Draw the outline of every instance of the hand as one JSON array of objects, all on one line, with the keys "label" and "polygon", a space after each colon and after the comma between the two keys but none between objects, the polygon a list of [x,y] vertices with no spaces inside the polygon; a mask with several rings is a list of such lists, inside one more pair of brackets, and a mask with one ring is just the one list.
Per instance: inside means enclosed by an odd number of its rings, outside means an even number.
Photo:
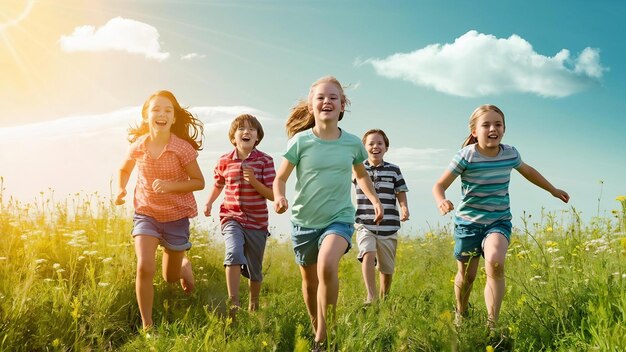
[{"label": "hand", "polygon": [[277,197],[274,202],[274,206],[276,213],[281,214],[285,212],[288,208],[288,202],[286,198],[284,197]]},{"label": "hand", "polygon": [[205,203],[204,214],[206,217],[210,217],[211,216],[211,212],[212,204],[207,203],[206,205]]},{"label": "hand", "polygon": [[551,194],[555,197],[561,200],[565,203],[568,203],[570,197],[567,192],[564,191],[560,189],[555,189]]},{"label": "hand", "polygon": [[438,204],[439,211],[441,215],[445,215],[454,209],[453,203],[446,199],[444,199]]},{"label": "hand", "polygon": [[253,168],[246,167],[242,169],[243,174],[243,178],[245,182],[250,183],[250,184],[256,181],[255,173]]},{"label": "hand", "polygon": [[167,181],[159,179],[155,179],[152,184],[152,187],[155,193],[162,194],[168,193],[170,191],[169,188],[171,183]]},{"label": "hand", "polygon": [[405,221],[409,220],[409,212],[408,208],[404,207],[401,207],[401,212],[400,221],[404,222]]},{"label": "hand", "polygon": [[374,223],[378,224],[383,220],[384,210],[382,203],[378,202],[379,203],[373,204],[373,205],[375,213],[374,222]]},{"label": "hand", "polygon": [[123,190],[120,190],[114,202],[115,205],[121,205],[125,203],[124,197],[125,197],[127,193],[125,189],[121,189]]}]

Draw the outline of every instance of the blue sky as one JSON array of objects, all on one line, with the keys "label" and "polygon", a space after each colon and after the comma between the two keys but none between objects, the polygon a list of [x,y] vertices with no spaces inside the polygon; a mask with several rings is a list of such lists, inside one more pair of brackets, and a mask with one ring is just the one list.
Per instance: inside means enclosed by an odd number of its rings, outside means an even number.
[{"label": "blue sky", "polygon": [[[126,147],[123,129],[137,119],[136,108],[156,89],[172,90],[183,104],[191,107],[207,124],[206,145],[200,159],[205,176],[210,181],[216,156],[227,151],[226,129],[229,120],[241,111],[254,111],[268,129],[260,148],[274,156],[278,165],[286,140],[282,127],[290,108],[307,94],[309,85],[322,75],[333,74],[345,85],[353,106],[340,126],[358,136],[370,128],[383,128],[392,140],[388,160],[400,165],[408,181],[411,221],[405,226],[406,232],[451,222],[451,216],[439,217],[429,191],[468,133],[467,120],[474,108],[485,103],[497,104],[506,114],[507,131],[503,142],[517,147],[524,159],[557,186],[571,193],[571,206],[582,212],[585,219],[617,209],[616,196],[626,194],[626,162],[625,75],[626,47],[621,39],[626,33],[626,5],[618,1],[528,1],[517,4],[496,1],[464,2],[392,1],[110,1],[93,3],[43,0],[2,2],[0,13],[0,104],[5,112],[0,117],[0,170],[7,192],[28,202],[51,186],[60,197],[80,190],[106,192]],[[558,212],[569,208],[514,173],[510,192],[516,226],[524,210],[538,217],[541,207]],[[286,216],[271,216],[279,231],[287,231]],[[457,180],[446,193],[457,204],[460,192]],[[199,205],[205,201],[207,190],[196,195]]]}]

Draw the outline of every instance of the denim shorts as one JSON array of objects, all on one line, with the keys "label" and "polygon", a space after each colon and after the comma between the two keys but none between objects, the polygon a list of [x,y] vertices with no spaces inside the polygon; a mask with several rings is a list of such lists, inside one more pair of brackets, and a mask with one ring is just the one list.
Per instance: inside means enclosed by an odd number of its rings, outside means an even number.
[{"label": "denim shorts", "polygon": [[455,224],[454,237],[455,242],[454,251],[454,255],[457,260],[464,261],[469,258],[481,255],[484,256],[484,243],[487,237],[495,233],[501,233],[507,240],[510,244],[510,240],[512,225],[510,220],[502,220],[489,224]]},{"label": "denim shorts", "polygon": [[337,235],[345,239],[348,245],[346,254],[352,246],[351,239],[354,232],[354,225],[350,223],[334,222],[324,228],[319,229],[307,228],[292,223],[292,235],[291,237],[294,250],[296,263],[301,266],[311,265],[317,263],[318,259],[319,249],[324,239],[329,235]]},{"label": "denim shorts", "polygon": [[169,250],[176,251],[182,251],[189,250],[192,245],[189,241],[190,234],[189,227],[189,218],[184,218],[169,222],[160,222],[149,216],[135,213],[133,220],[134,224],[132,231],[132,236],[144,235],[158,238],[160,241],[160,245]]},{"label": "denim shorts", "polygon": [[224,236],[225,248],[225,253],[224,266],[240,265],[242,275],[247,278],[253,281],[262,281],[263,277],[262,272],[262,263],[267,240],[269,233],[267,230],[260,230],[246,229],[238,221],[227,221],[222,226],[222,235]]}]

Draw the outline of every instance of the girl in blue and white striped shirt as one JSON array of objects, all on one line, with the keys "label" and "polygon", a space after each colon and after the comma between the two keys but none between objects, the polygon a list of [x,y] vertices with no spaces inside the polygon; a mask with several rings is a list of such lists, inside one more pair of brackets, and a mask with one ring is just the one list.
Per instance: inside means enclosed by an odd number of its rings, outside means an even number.
[{"label": "girl in blue and white striped shirt", "polygon": [[497,322],[505,290],[504,264],[512,229],[509,196],[509,185],[511,170],[515,169],[529,181],[567,203],[570,196],[564,191],[555,187],[536,170],[522,161],[519,153],[515,148],[501,143],[505,130],[505,120],[503,112],[495,105],[482,105],[475,110],[470,117],[469,125],[470,133],[462,148],[454,157],[448,168],[435,184],[432,191],[440,212],[443,216],[454,209],[452,202],[445,198],[445,191],[457,177],[461,175],[462,191],[462,198],[455,215],[455,245],[454,254],[457,260],[457,272],[455,280],[456,314],[456,323],[460,324],[462,317],[467,314],[469,296],[476,276],[481,254],[485,259],[485,268],[487,279],[484,293],[488,316],[489,327],[493,329]]}]

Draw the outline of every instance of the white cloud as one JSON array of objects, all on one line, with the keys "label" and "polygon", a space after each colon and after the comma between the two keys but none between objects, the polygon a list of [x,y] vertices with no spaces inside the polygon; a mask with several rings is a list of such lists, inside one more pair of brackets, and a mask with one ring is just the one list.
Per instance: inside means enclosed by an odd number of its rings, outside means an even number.
[{"label": "white cloud", "polygon": [[120,17],[116,17],[108,21],[105,25],[98,28],[89,25],[76,27],[71,35],[61,37],[60,42],[61,48],[67,52],[88,51],[93,52],[113,50],[125,51],[134,54],[139,54],[143,55],[147,58],[162,61],[168,58],[170,54],[167,52],[162,52],[159,40],[159,34],[156,28],[145,23],[130,19],[125,19]]},{"label": "white cloud", "polygon": [[206,57],[207,56],[203,54],[193,53],[188,53],[190,54],[182,55],[181,56],[181,60],[195,60],[202,59]]},{"label": "white cloud", "polygon": [[600,61],[599,50],[587,47],[575,58],[571,58],[569,50],[563,49],[552,57],[542,55],[535,52],[531,44],[516,34],[504,39],[472,30],[459,37],[451,44],[432,44],[409,53],[397,53],[382,59],[355,60],[355,65],[371,64],[379,75],[389,78],[398,78],[448,94],[467,97],[475,97],[512,92],[531,93],[548,97],[564,97],[578,92],[598,82],[606,68],[601,66]]}]

